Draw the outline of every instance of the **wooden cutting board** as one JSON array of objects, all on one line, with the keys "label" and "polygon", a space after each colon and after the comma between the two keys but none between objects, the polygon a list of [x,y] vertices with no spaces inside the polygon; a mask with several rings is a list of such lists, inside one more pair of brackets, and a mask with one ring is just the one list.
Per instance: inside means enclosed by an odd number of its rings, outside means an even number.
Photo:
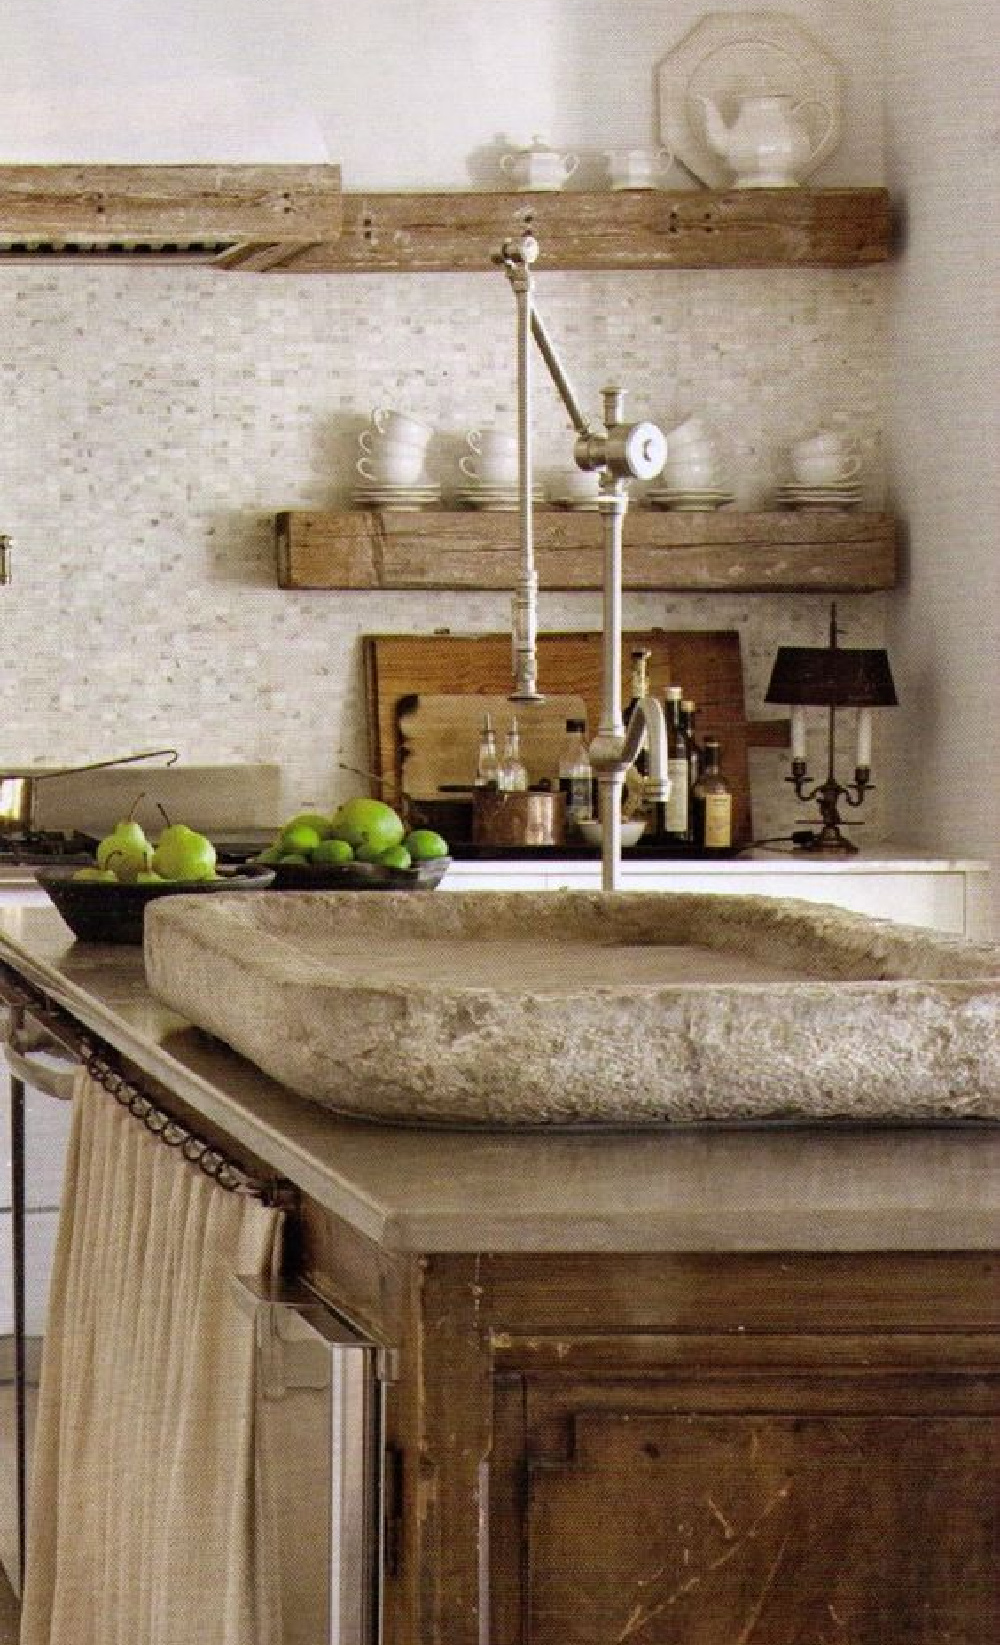
[{"label": "wooden cutting board", "polygon": [[[403,788],[403,745],[400,730],[400,704],[406,699],[434,695],[506,698],[512,684],[510,633],[475,634],[444,634],[370,635],[363,637],[371,769],[379,781],[383,798],[398,798]],[[698,740],[713,734],[720,739],[723,768],[734,792],[734,833],[737,845],[748,844],[753,837],[747,755],[748,746],[788,747],[788,719],[746,722],[740,640],[738,631],[667,631],[655,629],[623,634],[623,689],[628,698],[630,650],[641,645],[650,650],[650,686],[661,698],[668,684],[680,684],[697,705]],[[602,636],[595,632],[546,632],[538,637],[539,688],[549,696],[582,698],[588,728],[595,729],[600,716]],[[478,702],[472,713],[482,713]]]},{"label": "wooden cutting board", "polygon": [[489,712],[496,737],[498,753],[502,754],[507,727],[513,716],[518,722],[521,752],[532,786],[547,778],[556,787],[560,753],[566,737],[566,720],[572,718],[586,719],[586,706],[581,696],[555,695],[539,705],[513,704],[500,694],[440,694],[422,693],[400,699],[396,709],[402,788],[413,799],[439,799],[442,787],[462,786],[470,790],[474,782],[480,733],[485,713]]}]

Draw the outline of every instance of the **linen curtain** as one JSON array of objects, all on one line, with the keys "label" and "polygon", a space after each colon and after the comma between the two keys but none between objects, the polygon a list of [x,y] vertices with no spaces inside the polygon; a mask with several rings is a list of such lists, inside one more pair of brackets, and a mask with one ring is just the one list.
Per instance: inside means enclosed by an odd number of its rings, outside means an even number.
[{"label": "linen curtain", "polygon": [[255,1569],[252,1407],[253,1325],[232,1298],[233,1275],[268,1276],[277,1266],[283,1214],[251,1197],[225,1190],[151,1133],[83,1070],[74,1090],[74,1112],[43,1354],[31,1482],[21,1645],[254,1645],[270,1635],[272,1620],[265,1570]]}]

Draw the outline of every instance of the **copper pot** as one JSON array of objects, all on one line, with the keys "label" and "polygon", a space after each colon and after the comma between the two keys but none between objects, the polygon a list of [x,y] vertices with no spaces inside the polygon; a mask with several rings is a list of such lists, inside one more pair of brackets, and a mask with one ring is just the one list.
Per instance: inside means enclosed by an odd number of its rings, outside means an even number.
[{"label": "copper pot", "polygon": [[566,835],[566,803],[564,794],[557,791],[532,790],[517,792],[500,792],[490,789],[476,789],[473,796],[473,839],[475,843],[496,846],[563,846]]},{"label": "copper pot", "polygon": [[172,764],[179,758],[175,749],[157,749],[72,767],[46,768],[32,767],[0,769],[0,835],[27,834],[35,829],[37,798],[37,784],[42,780],[133,763],[161,756],[169,756],[166,764]]}]

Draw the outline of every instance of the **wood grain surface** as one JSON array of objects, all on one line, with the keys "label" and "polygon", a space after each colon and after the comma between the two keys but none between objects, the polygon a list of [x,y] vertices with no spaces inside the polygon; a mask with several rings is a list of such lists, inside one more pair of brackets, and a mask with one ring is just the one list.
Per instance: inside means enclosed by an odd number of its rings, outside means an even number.
[{"label": "wood grain surface", "polygon": [[[511,644],[509,634],[366,635],[362,638],[368,708],[369,767],[379,780],[381,796],[391,800],[403,793],[403,752],[399,731],[400,704],[405,698],[438,693],[505,698],[511,686]],[[623,634],[623,688],[628,698],[629,652],[640,645],[650,651],[650,688],[662,698],[668,684],[681,684],[698,705],[698,736],[717,735],[721,743],[723,768],[733,788],[735,843],[746,844],[753,838],[747,753],[749,746],[788,746],[788,721],[776,720],[748,724],[745,712],[740,636],[737,631],[668,631],[654,629]],[[598,632],[545,633],[539,636],[539,686],[544,693],[582,698],[589,727],[596,728],[601,714],[602,640]]]},{"label": "wood grain surface", "polygon": [[[841,510],[673,512],[634,507],[625,515],[622,587],[631,591],[871,591],[893,587],[897,576],[897,526],[891,515]],[[514,589],[520,574],[519,522],[516,513],[443,509],[419,511],[359,509],[339,512],[281,512],[276,519],[277,578],[280,587],[300,589]],[[598,590],[603,582],[602,528],[598,514],[537,507],[534,512],[535,559],[541,589]]]}]

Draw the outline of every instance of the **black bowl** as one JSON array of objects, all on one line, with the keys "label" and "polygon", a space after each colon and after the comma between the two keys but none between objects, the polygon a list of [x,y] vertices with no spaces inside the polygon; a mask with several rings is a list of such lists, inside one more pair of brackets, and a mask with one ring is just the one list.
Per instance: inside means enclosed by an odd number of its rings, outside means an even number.
[{"label": "black bowl", "polygon": [[181,894],[190,895],[265,889],[272,885],[275,877],[273,869],[263,865],[221,866],[212,880],[133,884],[73,878],[75,870],[64,868],[38,869],[36,879],[76,938],[88,942],[138,945],[142,943],[144,910],[148,903],[165,896]]},{"label": "black bowl", "polygon": [[415,863],[409,868],[392,868],[382,864],[353,861],[343,864],[277,863],[273,865],[276,890],[368,890],[415,891],[432,889],[440,883],[451,863],[451,857],[441,857]]}]

